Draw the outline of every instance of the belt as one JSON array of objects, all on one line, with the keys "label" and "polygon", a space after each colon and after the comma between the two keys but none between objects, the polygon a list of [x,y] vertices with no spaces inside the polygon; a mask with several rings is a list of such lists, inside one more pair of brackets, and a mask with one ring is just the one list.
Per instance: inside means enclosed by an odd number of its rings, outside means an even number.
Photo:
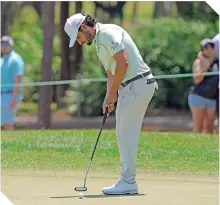
[{"label": "belt", "polygon": [[[149,72],[146,72],[142,74],[138,75],[133,78],[128,80],[123,83],[121,83],[121,86],[124,87],[128,85],[130,83],[137,80],[145,77],[151,74],[151,71],[147,71]],[[156,80],[153,78],[155,80],[153,82]],[[150,78],[149,80],[151,80]]]}]

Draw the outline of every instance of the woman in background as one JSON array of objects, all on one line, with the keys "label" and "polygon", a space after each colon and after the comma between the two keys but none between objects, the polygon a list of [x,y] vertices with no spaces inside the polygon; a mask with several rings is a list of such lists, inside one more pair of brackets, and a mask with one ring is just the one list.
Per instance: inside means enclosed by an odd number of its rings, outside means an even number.
[{"label": "woman in background", "polygon": [[218,92],[219,75],[213,75],[205,76],[204,73],[209,72],[214,72],[219,71],[219,60],[215,56],[214,44],[212,40],[208,39],[205,39],[200,42],[201,49],[193,65],[194,79],[194,84],[188,97],[188,102],[192,113],[193,125],[193,131],[199,133],[203,132],[208,133],[213,133],[214,126],[214,122],[216,115],[216,100]]}]

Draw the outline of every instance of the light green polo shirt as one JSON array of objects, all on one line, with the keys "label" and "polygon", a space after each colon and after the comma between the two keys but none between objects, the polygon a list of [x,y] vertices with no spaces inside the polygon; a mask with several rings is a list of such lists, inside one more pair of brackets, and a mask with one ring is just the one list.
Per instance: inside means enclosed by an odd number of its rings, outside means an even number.
[{"label": "light green polo shirt", "polygon": [[122,82],[124,82],[136,76],[145,72],[149,71],[150,69],[146,63],[144,62],[140,53],[135,44],[127,32],[122,28],[116,25],[112,24],[105,24],[97,23],[96,26],[96,35],[93,41],[93,45],[95,46],[97,54],[105,69],[105,70],[109,70],[113,75],[115,74],[116,64],[116,63],[113,57],[115,54],[122,50],[124,50],[128,58],[128,68],[125,77]]}]

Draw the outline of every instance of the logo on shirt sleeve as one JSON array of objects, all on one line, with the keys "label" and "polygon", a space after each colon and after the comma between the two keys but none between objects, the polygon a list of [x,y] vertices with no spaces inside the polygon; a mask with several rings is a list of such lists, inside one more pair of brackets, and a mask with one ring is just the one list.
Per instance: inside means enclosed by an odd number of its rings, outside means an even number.
[{"label": "logo on shirt sleeve", "polygon": [[118,47],[118,44],[119,46],[118,42],[111,41],[111,46],[112,44],[111,49],[114,50]]}]

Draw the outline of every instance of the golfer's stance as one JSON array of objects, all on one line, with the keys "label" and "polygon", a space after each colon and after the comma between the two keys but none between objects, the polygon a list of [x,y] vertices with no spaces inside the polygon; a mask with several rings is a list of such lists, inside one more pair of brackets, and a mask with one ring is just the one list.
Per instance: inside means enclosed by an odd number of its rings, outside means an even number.
[{"label": "golfer's stance", "polygon": [[[76,41],[81,45],[85,44],[95,46],[97,54],[105,69],[108,77],[106,95],[103,104],[103,113],[107,105],[111,113],[114,109],[114,104],[117,100],[116,118],[116,131],[120,155],[121,171],[121,177],[112,187],[103,187],[103,194],[137,194],[138,190],[135,178],[136,176],[136,159],[138,143],[141,127],[146,110],[154,94],[157,84],[147,64],[143,60],[135,44],[127,32],[122,28],[116,25],[110,24],[102,24],[97,22],[94,18],[89,15],[85,16],[81,14],[76,14],[67,19],[64,29],[70,38],[70,42],[69,47],[72,47]],[[117,97],[117,91],[119,95],[118,100]]]}]

